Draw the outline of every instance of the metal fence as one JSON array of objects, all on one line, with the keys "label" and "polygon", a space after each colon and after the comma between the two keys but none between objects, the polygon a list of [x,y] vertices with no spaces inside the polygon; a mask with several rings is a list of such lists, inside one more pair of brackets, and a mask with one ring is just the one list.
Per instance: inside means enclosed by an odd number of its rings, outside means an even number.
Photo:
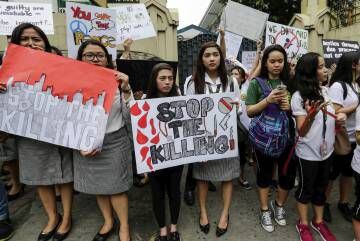
[{"label": "metal fence", "polygon": [[356,23],[360,23],[360,0],[328,0],[328,5],[332,14],[334,14],[336,18],[332,18],[330,22],[330,28],[332,29],[336,29],[342,27],[350,26]]}]

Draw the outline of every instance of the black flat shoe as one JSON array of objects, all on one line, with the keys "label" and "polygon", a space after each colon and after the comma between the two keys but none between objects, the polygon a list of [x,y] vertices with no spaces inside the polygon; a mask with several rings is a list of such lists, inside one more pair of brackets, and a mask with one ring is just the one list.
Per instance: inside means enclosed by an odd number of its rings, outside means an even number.
[{"label": "black flat shoe", "polygon": [[200,217],[199,219],[199,225],[200,229],[203,233],[208,234],[210,230],[210,223],[208,222],[207,224],[203,225],[200,223]]},{"label": "black flat shoe", "polygon": [[54,229],[47,233],[45,233],[41,232],[38,236],[38,241],[47,241],[51,239],[53,237],[55,233],[62,221],[62,217],[59,213],[58,216],[58,222],[56,226],[55,225]]},{"label": "black flat shoe", "polygon": [[219,237],[223,235],[227,232],[229,224],[229,216],[228,214],[228,218],[227,227],[225,229],[217,227],[216,230],[216,236]]},{"label": "black flat shoe", "polygon": [[107,233],[101,234],[100,233],[100,232],[97,233],[93,239],[93,241],[106,241],[112,233],[114,229],[114,225],[113,228],[108,231]]},{"label": "black flat shoe", "polygon": [[71,225],[68,231],[64,233],[60,233],[56,231],[53,237],[53,241],[62,241],[66,239],[70,233],[72,229],[72,219],[71,221]]},{"label": "black flat shoe", "polygon": [[9,202],[12,201],[13,201],[23,196],[25,192],[24,191],[25,186],[23,183],[20,190],[18,193],[10,195],[9,193],[7,196],[7,198]]}]

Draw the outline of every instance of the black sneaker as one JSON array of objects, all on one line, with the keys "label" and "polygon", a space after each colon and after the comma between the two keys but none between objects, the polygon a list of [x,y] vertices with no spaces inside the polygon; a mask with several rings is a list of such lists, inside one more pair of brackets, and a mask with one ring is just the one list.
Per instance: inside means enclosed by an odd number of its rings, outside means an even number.
[{"label": "black sneaker", "polygon": [[2,241],[6,241],[10,239],[13,236],[14,232],[14,231],[10,222],[10,220],[2,220],[4,221],[0,221],[0,240]]},{"label": "black sneaker", "polygon": [[348,222],[352,222],[352,209],[350,207],[349,203],[338,203],[338,208],[342,215]]},{"label": "black sneaker", "polygon": [[177,232],[170,232],[170,234],[168,240],[169,241],[181,241],[181,238],[179,232],[175,231]]},{"label": "black sneaker", "polygon": [[323,218],[326,222],[331,223],[332,221],[332,217],[330,209],[330,205],[329,203],[325,203],[324,208],[323,214]]}]

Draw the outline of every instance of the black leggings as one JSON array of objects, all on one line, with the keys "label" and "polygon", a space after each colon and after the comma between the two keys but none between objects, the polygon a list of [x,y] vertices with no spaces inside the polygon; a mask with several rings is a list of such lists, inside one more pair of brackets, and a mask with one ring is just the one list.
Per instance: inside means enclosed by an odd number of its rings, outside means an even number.
[{"label": "black leggings", "polygon": [[184,166],[177,166],[179,167],[174,167],[157,171],[152,173],[149,173],[149,177],[152,191],[152,196],[153,210],[158,224],[160,228],[165,227],[165,191],[167,192],[169,200],[170,213],[171,219],[171,224],[177,224],[178,219],[180,210],[181,198],[180,185],[183,167]]}]

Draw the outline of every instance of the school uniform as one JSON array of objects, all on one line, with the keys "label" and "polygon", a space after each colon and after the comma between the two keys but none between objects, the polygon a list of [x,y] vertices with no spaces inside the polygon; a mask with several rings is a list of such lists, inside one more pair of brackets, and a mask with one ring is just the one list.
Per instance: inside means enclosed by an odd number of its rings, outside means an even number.
[{"label": "school uniform", "polygon": [[[209,181],[229,181],[235,178],[238,178],[240,174],[240,166],[239,161],[237,156],[233,158],[227,158],[198,163],[193,163],[193,177],[198,180]],[[223,92],[220,77],[217,77],[215,81],[210,78],[206,72],[205,74],[205,85],[204,94],[221,93]],[[196,94],[194,81],[192,79],[192,75],[186,79],[184,87],[184,91],[185,95],[194,95]],[[228,79],[229,83],[224,91],[229,93],[232,88],[235,92],[235,96],[240,97],[240,90],[236,80],[231,77]],[[231,81],[234,83],[231,85]]]},{"label": "school uniform", "polygon": [[74,150],[74,187],[77,191],[90,194],[99,195],[111,195],[125,192],[129,190],[132,185],[132,180],[131,145],[129,137],[125,127],[127,119],[130,118],[128,102],[133,98],[132,96],[127,100],[125,102],[118,89],[108,118],[103,145],[101,151],[92,157],[83,157],[78,150]]},{"label": "school uniform", "polygon": [[[297,201],[301,203],[306,204],[310,202],[318,206],[323,206],[326,200],[325,191],[329,181],[331,158],[334,150],[335,136],[335,119],[322,111],[319,111],[316,115],[308,132],[304,137],[300,137],[295,149],[298,163],[298,167],[300,179],[298,188],[295,194]],[[307,113],[304,107],[304,102],[298,91],[292,96],[291,105],[292,112],[294,116],[306,116]],[[322,95],[326,102],[330,100],[325,87],[322,87]],[[335,111],[332,105],[328,105],[326,108],[328,112],[335,114]],[[323,153],[320,149],[324,149]]]},{"label": "school uniform", "polygon": [[[357,144],[356,148],[354,151],[353,159],[352,160],[351,165],[355,182],[355,191],[356,201],[354,205],[353,212],[353,218],[358,221],[360,222],[360,145]],[[356,114],[356,126],[355,130],[360,132],[360,107],[357,107]]]},{"label": "school uniform", "polygon": [[[351,167],[351,163],[356,145],[355,138],[355,112],[348,115],[346,122],[346,128],[350,143],[352,148],[350,153],[346,155],[342,155],[334,154],[331,172],[330,177],[331,180],[334,180],[341,174],[346,177],[351,177],[353,172]],[[359,100],[356,92],[355,91],[354,86],[350,86],[349,84],[345,84],[347,90],[347,94],[344,100],[344,89],[341,83],[335,82],[329,89],[329,95],[332,102],[346,108],[350,106],[357,105]]]}]

